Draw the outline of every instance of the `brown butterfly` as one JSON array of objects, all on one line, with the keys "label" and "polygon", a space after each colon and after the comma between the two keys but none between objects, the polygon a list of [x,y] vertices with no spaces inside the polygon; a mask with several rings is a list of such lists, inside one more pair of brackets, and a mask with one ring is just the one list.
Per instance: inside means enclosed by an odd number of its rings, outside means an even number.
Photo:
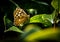
[{"label": "brown butterfly", "polygon": [[14,11],[13,15],[14,17],[14,25],[17,26],[23,26],[24,23],[29,19],[29,15],[27,15],[27,14],[24,10],[19,7],[17,7]]}]

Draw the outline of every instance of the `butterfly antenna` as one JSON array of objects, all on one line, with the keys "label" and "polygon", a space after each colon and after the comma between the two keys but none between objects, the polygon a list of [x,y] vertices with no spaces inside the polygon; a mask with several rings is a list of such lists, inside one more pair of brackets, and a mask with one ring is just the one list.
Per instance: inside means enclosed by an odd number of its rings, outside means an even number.
[{"label": "butterfly antenna", "polygon": [[8,0],[11,2],[16,6],[20,8],[18,4],[17,4],[12,0]]}]

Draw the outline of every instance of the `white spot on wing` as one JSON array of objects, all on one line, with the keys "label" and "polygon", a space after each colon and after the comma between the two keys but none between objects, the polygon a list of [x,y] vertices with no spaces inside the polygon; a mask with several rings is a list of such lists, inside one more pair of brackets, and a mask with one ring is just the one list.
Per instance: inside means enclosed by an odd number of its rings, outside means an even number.
[{"label": "white spot on wing", "polygon": [[20,11],[19,13],[21,13]]},{"label": "white spot on wing", "polygon": [[17,15],[20,16],[20,14]]}]

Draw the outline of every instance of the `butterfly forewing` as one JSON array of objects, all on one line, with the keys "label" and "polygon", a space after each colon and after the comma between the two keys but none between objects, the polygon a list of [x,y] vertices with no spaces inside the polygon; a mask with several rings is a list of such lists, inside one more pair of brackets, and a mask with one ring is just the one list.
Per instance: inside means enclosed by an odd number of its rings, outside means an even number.
[{"label": "butterfly forewing", "polygon": [[27,15],[25,11],[22,9],[18,7],[14,10],[13,17],[14,15],[14,25],[17,26],[21,26],[21,24],[23,24],[28,20],[29,16],[30,15]]}]

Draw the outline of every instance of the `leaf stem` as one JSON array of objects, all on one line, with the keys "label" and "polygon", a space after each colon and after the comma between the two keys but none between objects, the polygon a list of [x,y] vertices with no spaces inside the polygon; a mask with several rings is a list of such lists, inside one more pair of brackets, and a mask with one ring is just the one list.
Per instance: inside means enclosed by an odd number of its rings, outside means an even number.
[{"label": "leaf stem", "polygon": [[6,19],[5,21],[6,16],[6,14],[3,19],[4,21],[5,29],[6,31]]}]

